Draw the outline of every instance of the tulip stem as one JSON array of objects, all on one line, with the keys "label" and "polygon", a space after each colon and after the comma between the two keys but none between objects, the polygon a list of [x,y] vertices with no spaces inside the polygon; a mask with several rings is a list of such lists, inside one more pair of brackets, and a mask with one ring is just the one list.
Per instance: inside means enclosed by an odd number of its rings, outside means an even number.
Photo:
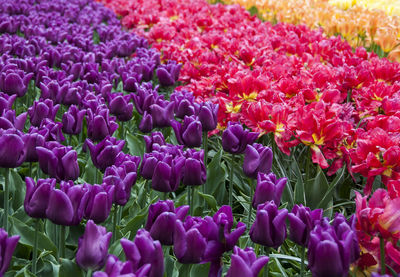
[{"label": "tulip stem", "polygon": [[8,232],[8,225],[9,207],[9,168],[5,168],[4,171],[4,176],[5,180],[4,187],[4,221],[3,225],[5,230]]},{"label": "tulip stem", "polygon": [[117,216],[118,210],[118,205],[114,204],[113,219],[112,237],[112,244],[116,239],[116,230],[117,220],[118,214]]},{"label": "tulip stem", "polygon": [[233,177],[234,161],[235,156],[233,153],[231,156],[231,164],[229,181],[229,206],[233,207],[232,206],[233,200]]},{"label": "tulip stem", "polygon": [[252,211],[253,205],[252,207],[253,192],[254,194],[253,189],[253,179],[251,178],[249,178],[250,191],[249,208],[248,216],[248,220],[247,224],[249,229],[251,225],[251,219]]},{"label": "tulip stem", "polygon": [[187,194],[189,209],[189,214],[192,215],[192,202],[191,195],[192,197],[191,190],[191,186],[187,186]]},{"label": "tulip stem", "polygon": [[60,235],[59,239],[60,243],[60,258],[64,258],[65,256],[65,226],[61,225],[60,228]]},{"label": "tulip stem", "polygon": [[380,252],[381,268],[381,275],[385,275],[386,270],[385,257],[385,245],[384,238],[382,237],[380,237]]},{"label": "tulip stem", "polygon": [[35,225],[34,242],[33,249],[32,266],[32,272],[35,276],[36,275],[37,265],[37,256],[38,248],[38,231],[39,227],[40,219],[35,219]]},{"label": "tulip stem", "polygon": [[93,276],[92,275],[92,270],[90,269],[88,269],[86,276],[89,277]]},{"label": "tulip stem", "polygon": [[[204,158],[204,164],[207,172],[208,158],[208,135],[206,130],[204,133],[203,131],[203,140]],[[206,185],[203,185],[203,193],[207,194],[207,190]],[[204,201],[206,204],[205,200]]]},{"label": "tulip stem", "polygon": [[305,264],[304,265],[305,256],[305,248],[304,246],[300,247],[302,248],[301,251],[301,258],[300,277],[303,277],[304,275],[304,270]]},{"label": "tulip stem", "polygon": [[[268,277],[269,266],[268,262],[265,266],[264,271],[263,277]],[[264,252],[265,256],[269,257],[270,249],[269,247],[265,246],[264,248]]]}]

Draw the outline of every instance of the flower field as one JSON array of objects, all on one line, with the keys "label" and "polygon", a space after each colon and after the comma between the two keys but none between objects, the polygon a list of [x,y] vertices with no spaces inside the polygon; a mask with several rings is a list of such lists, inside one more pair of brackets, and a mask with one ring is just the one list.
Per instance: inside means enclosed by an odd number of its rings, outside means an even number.
[{"label": "flower field", "polygon": [[378,11],[371,1],[231,1],[241,5],[214,4],[201,0],[20,0],[0,0],[0,181],[1,187],[0,276],[136,276],[140,277],[187,276],[317,276],[399,276],[400,266],[400,86],[399,12],[392,2]]}]

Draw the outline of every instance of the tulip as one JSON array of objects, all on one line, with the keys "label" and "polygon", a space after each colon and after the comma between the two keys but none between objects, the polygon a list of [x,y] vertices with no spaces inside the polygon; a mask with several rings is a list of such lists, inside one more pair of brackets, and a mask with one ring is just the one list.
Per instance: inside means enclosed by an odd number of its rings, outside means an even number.
[{"label": "tulip", "polygon": [[113,203],[117,204],[122,206],[126,204],[130,197],[132,187],[136,181],[137,176],[136,172],[127,172],[126,168],[122,167],[118,167],[114,165],[106,168],[103,179],[103,182],[109,186],[113,186],[115,188],[114,191]]},{"label": "tulip", "polygon": [[9,95],[17,95],[17,97],[21,97],[25,95],[27,91],[28,85],[30,81],[34,74],[32,73],[25,74],[22,70],[18,70],[14,71],[4,72],[0,74],[0,90]]},{"label": "tulip", "polygon": [[54,122],[51,120],[47,118],[45,118],[41,123],[39,127],[39,132],[45,137],[47,141],[52,141],[63,142],[65,139],[62,132],[62,123],[60,122]]},{"label": "tulip", "polygon": [[104,171],[108,167],[114,164],[116,160],[117,156],[122,150],[124,146],[125,142],[124,140],[118,140],[114,137],[106,136],[102,141],[95,145],[90,139],[87,139],[86,142],[90,152],[91,158],[93,163],[99,170]]},{"label": "tulip", "polygon": [[189,209],[189,206],[182,206],[175,209],[174,204],[172,200],[166,200],[164,201],[158,201],[157,203],[150,205],[148,218],[145,227],[146,230],[150,232],[150,234],[154,240],[158,240],[164,245],[172,245],[174,236],[175,222],[178,219],[183,221]]},{"label": "tulip", "polygon": [[49,142],[45,144],[45,147],[36,147],[37,151],[39,163],[41,170],[52,178],[56,178],[58,180],[76,180],[79,176],[79,167],[77,159],[77,152],[68,146],[64,146],[56,142]]},{"label": "tulip", "polygon": [[60,189],[53,189],[50,194],[49,201],[46,211],[46,217],[54,223],[60,225],[67,226],[78,225],[81,221],[83,217],[85,208],[89,197],[88,189],[81,185],[74,185],[72,181],[67,182],[61,181],[60,185]]},{"label": "tulip", "polygon": [[26,112],[19,114],[21,115],[15,116],[15,111],[13,110],[4,110],[0,118],[0,129],[9,129],[14,128],[20,131],[23,131],[25,124],[27,116],[27,112]]},{"label": "tulip", "polygon": [[143,229],[138,229],[134,242],[128,240],[124,238],[120,240],[123,249],[127,260],[131,261],[133,265],[134,271],[140,268],[146,264],[150,264],[151,268],[148,277],[162,277],[164,273],[164,257],[162,247],[159,241],[155,241],[151,238],[150,233]]},{"label": "tulip", "polygon": [[163,99],[163,96],[159,96],[157,92],[158,87],[157,86],[154,90],[151,82],[147,83],[143,83],[139,86],[137,88],[137,94],[133,93],[131,96],[133,100],[136,109],[139,114],[143,115],[145,111],[150,112],[150,106],[155,103],[156,103],[157,99]]},{"label": "tulip", "polygon": [[185,116],[182,124],[175,120],[171,120],[170,124],[174,130],[178,143],[184,145],[188,147],[200,147],[202,143],[202,130],[201,123],[196,116]]},{"label": "tulip", "polygon": [[183,167],[185,164],[185,157],[176,157],[172,159],[167,156],[164,160],[160,161],[156,164],[152,178],[152,182],[151,185],[153,189],[158,191],[165,192],[171,192],[177,190],[181,180]]},{"label": "tulip", "polygon": [[109,117],[109,110],[106,108],[98,108],[94,114],[89,108],[87,111],[87,134],[90,139],[94,141],[100,141],[108,136],[112,136],[114,132],[118,129],[118,124],[115,122],[114,117]]},{"label": "tulip", "polygon": [[18,131],[13,129],[4,130],[0,129],[0,167],[5,168],[15,168],[20,166],[24,162],[26,157],[27,151],[25,143],[25,135]]},{"label": "tulip", "polygon": [[46,218],[46,210],[49,203],[50,194],[52,190],[54,190],[56,183],[56,179],[39,179],[36,185],[34,180],[29,177],[25,177],[26,185],[26,193],[24,203],[24,207],[25,211],[30,217],[39,218]]},{"label": "tulip", "polygon": [[150,110],[153,120],[153,127],[157,127],[161,128],[170,126],[170,122],[173,118],[173,113],[174,103],[166,100],[162,100],[160,99],[156,102],[158,103],[153,104],[150,106]]},{"label": "tulip", "polygon": [[254,143],[253,145],[247,145],[245,152],[243,164],[243,170],[245,175],[251,178],[257,178],[259,172],[267,174],[270,173],[272,166],[273,155],[272,151],[270,147],[265,147],[261,144]]},{"label": "tulip", "polygon": [[250,230],[250,237],[253,242],[260,244],[264,246],[276,248],[283,244],[283,243],[286,238],[286,224],[285,222],[288,212],[285,208],[279,211],[273,200],[264,204],[258,205],[256,215],[256,219]]},{"label": "tulip", "polygon": [[124,95],[121,93],[109,93],[108,96],[109,108],[111,113],[116,116],[119,121],[128,121],[132,118],[133,114],[133,104],[129,102],[131,98],[131,95]]},{"label": "tulip", "polygon": [[25,140],[25,144],[27,149],[26,158],[26,162],[37,162],[38,160],[38,156],[36,147],[44,147],[45,145],[45,137],[39,133],[39,130],[35,127],[32,126],[26,135]]},{"label": "tulip", "polygon": [[311,211],[310,208],[304,206],[300,204],[301,205],[295,205],[292,210],[288,215],[289,223],[289,238],[294,242],[304,247],[308,245],[309,237],[310,231],[314,229],[315,224],[322,219],[322,210],[318,209]]},{"label": "tulip", "polygon": [[207,240],[205,236],[200,232],[199,227],[193,224],[194,223],[191,217],[188,217],[184,224],[181,220],[176,220],[175,224],[174,235],[174,252],[177,259],[180,263],[187,264],[194,264],[199,263],[203,261],[203,257],[205,253],[207,245]]},{"label": "tulip", "polygon": [[153,119],[151,115],[146,111],[145,111],[138,127],[139,130],[143,133],[150,133],[153,128]]},{"label": "tulip", "polygon": [[350,255],[352,248],[354,232],[347,232],[339,239],[333,227],[329,225],[328,219],[323,219],[310,233],[310,237],[308,247],[308,264],[313,276],[320,277],[344,277],[348,275],[350,264]]},{"label": "tulip", "polygon": [[41,99],[51,100],[58,104],[63,102],[63,99],[66,95],[68,93],[69,85],[68,83],[64,83],[62,86],[58,81],[52,80],[51,81],[47,83],[40,83],[41,95]]},{"label": "tulip", "polygon": [[165,65],[161,65],[156,69],[156,73],[157,77],[158,78],[161,85],[166,86],[170,86],[174,85],[177,80],[178,80],[180,71],[182,64],[178,64],[174,61],[167,61],[169,62]]},{"label": "tulip", "polygon": [[148,136],[144,136],[143,138],[145,142],[146,146],[146,153],[148,153],[152,152],[155,144],[160,145],[158,146],[166,145],[165,139],[162,133],[160,132],[153,132]]},{"label": "tulip", "polygon": [[44,119],[45,118],[47,118],[53,121],[54,121],[55,118],[58,110],[59,109],[59,105],[53,105],[53,101],[49,99],[45,99],[44,101],[35,101],[32,106],[28,109],[28,113],[30,118],[30,121],[33,126],[39,126]]},{"label": "tulip", "polygon": [[99,185],[94,185],[84,184],[89,192],[88,200],[87,205],[84,212],[84,218],[92,220],[97,224],[104,222],[108,217],[110,213],[114,197],[115,186]]},{"label": "tulip", "polygon": [[0,114],[3,114],[3,111],[7,110],[11,110],[12,108],[12,106],[17,96],[16,95],[12,95],[10,96],[2,92],[0,92]]},{"label": "tulip", "polygon": [[202,125],[202,128],[203,132],[206,132],[214,130],[217,127],[218,119],[217,117],[219,105],[218,104],[214,104],[210,102],[205,102],[201,103],[198,109],[197,115]]},{"label": "tulip", "polygon": [[249,130],[244,130],[242,125],[238,123],[233,123],[229,122],[227,129],[223,132],[222,137],[222,144],[224,151],[228,152],[232,154],[240,154],[244,152],[248,144],[252,144],[258,137],[258,133],[252,132],[247,131]]},{"label": "tulip", "polygon": [[0,276],[3,276],[7,270],[10,264],[12,257],[14,251],[20,238],[20,236],[14,236],[8,237],[7,233],[4,229],[0,228],[0,250],[1,248],[0,257]]},{"label": "tulip", "polygon": [[85,229],[83,236],[79,238],[78,245],[78,249],[76,255],[76,262],[81,269],[90,270],[97,270],[103,267],[106,261],[108,253],[108,248],[109,244],[112,234],[111,232],[107,232],[105,227],[101,226],[97,226],[92,220],[88,220]]},{"label": "tulip", "polygon": [[227,273],[226,277],[240,277],[242,276],[257,277],[262,268],[268,263],[269,259],[268,257],[264,256],[257,257],[253,249],[248,247],[243,250],[236,246],[233,248],[233,253],[231,257],[231,265]]},{"label": "tulip", "polygon": [[83,119],[86,113],[86,109],[80,110],[74,105],[71,105],[67,112],[63,114],[62,121],[62,129],[64,133],[73,135],[77,135],[81,133],[82,129]]},{"label": "tulip", "polygon": [[121,75],[122,80],[123,84],[123,89],[128,92],[135,92],[137,88],[137,86],[136,84],[141,82],[142,78],[142,74],[140,74],[136,72],[127,72],[123,72]]},{"label": "tulip", "polygon": [[259,173],[257,177],[257,184],[252,204],[255,209],[259,205],[272,200],[278,205],[280,204],[281,196],[285,187],[287,182],[287,178],[285,177],[278,179],[275,174],[271,172],[270,174]]},{"label": "tulip", "polygon": [[206,168],[204,164],[204,150],[198,151],[193,149],[189,149],[183,153],[186,158],[183,168],[183,177],[182,181],[184,185],[189,186],[198,186],[204,184],[206,181],[207,176],[207,172]]},{"label": "tulip", "polygon": [[350,263],[352,263],[356,261],[360,256],[360,249],[356,233],[356,218],[353,214],[349,219],[349,220],[346,219],[343,214],[337,213],[332,224],[333,227],[339,240],[346,239],[349,237],[349,233],[351,234],[350,237],[352,238],[352,242],[349,249],[350,251]]},{"label": "tulip", "polygon": [[174,112],[176,117],[182,119],[186,116],[190,116],[195,115],[198,104],[194,102],[194,97],[192,93],[191,92],[183,91],[176,91],[170,95],[170,100],[175,103],[174,104]]},{"label": "tulip", "polygon": [[131,261],[123,262],[119,261],[117,257],[113,255],[109,255],[106,263],[105,272],[102,272],[98,271],[93,274],[93,277],[117,277],[122,276],[143,277],[147,277],[149,273],[151,268],[151,264],[146,264],[142,266],[142,267],[135,271],[134,270]]}]

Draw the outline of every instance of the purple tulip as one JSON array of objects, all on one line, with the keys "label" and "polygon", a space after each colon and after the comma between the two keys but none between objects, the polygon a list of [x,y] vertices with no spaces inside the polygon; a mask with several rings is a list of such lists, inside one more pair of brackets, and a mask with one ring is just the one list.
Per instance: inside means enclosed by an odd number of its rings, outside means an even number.
[{"label": "purple tulip", "polygon": [[186,116],[190,116],[195,115],[197,108],[200,105],[194,102],[194,97],[192,93],[187,91],[176,91],[170,95],[170,100],[175,103],[174,104],[174,112],[176,117],[182,119]]},{"label": "purple tulip", "polygon": [[60,189],[53,189],[50,194],[49,202],[46,211],[46,217],[54,223],[57,224],[67,226],[78,225],[82,220],[87,203],[89,195],[89,190],[82,185],[76,185],[71,181],[65,182],[61,181],[60,185]]},{"label": "purple tulip", "polygon": [[59,104],[63,102],[63,98],[67,95],[70,85],[69,81],[64,83],[65,84],[60,85],[61,82],[55,81],[56,80],[52,80],[43,84],[43,81],[40,85],[41,93],[41,97],[42,99],[51,100],[55,103]]},{"label": "purple tulip", "polygon": [[379,273],[373,272],[371,275],[371,277],[391,277],[394,275],[383,274],[385,275],[380,275]]},{"label": "purple tulip", "polygon": [[114,192],[115,188],[114,186],[100,185],[93,185],[85,184],[85,185],[89,192],[88,200],[87,205],[84,212],[84,218],[92,220],[97,224],[104,222],[108,217],[110,213],[114,197]]},{"label": "purple tulip", "polygon": [[26,162],[37,162],[38,160],[38,156],[37,152],[36,147],[43,147],[45,144],[45,140],[46,140],[44,136],[40,134],[38,128],[32,126],[27,133],[25,138],[25,142],[27,150],[26,158]]},{"label": "purple tulip", "polygon": [[242,154],[245,150],[248,144],[252,144],[258,137],[258,133],[252,132],[247,131],[249,130],[244,130],[242,125],[239,123],[235,123],[229,122],[227,128],[222,135],[222,144],[224,151],[228,152],[232,154]]},{"label": "purple tulip", "polygon": [[152,131],[153,127],[153,119],[151,115],[146,111],[145,111],[138,127],[139,130],[143,133],[148,133]]},{"label": "purple tulip", "polygon": [[149,206],[149,213],[145,228],[150,234],[154,240],[158,240],[164,245],[172,245],[174,236],[175,222],[178,219],[183,221],[189,209],[187,205],[179,207],[175,209],[174,204],[172,200],[167,200],[158,202]]},{"label": "purple tulip", "polygon": [[137,88],[137,86],[136,84],[141,82],[142,78],[142,74],[135,72],[126,72],[122,72],[121,76],[123,84],[123,89],[128,92],[135,92]]},{"label": "purple tulip", "polygon": [[315,224],[322,219],[322,210],[320,209],[315,210],[311,211],[308,207],[304,207],[302,204],[293,206],[292,212],[288,214],[289,222],[289,238],[294,242],[302,246],[307,246],[309,239],[310,232],[314,229]]},{"label": "purple tulip", "polygon": [[111,232],[107,232],[105,227],[101,226],[97,226],[92,220],[88,220],[85,229],[83,236],[79,238],[78,245],[78,249],[76,255],[76,262],[81,269],[88,270],[97,270],[103,267],[106,261],[108,253],[108,248],[109,244],[112,234]]},{"label": "purple tulip", "polygon": [[106,136],[102,141],[95,145],[90,139],[86,139],[86,143],[89,149],[92,161],[95,166],[100,170],[104,172],[105,169],[115,163],[117,156],[122,150],[124,146],[125,142],[124,140],[118,140],[114,137]]},{"label": "purple tulip", "polygon": [[76,135],[80,134],[82,130],[83,120],[84,117],[86,113],[86,109],[80,110],[74,105],[71,105],[67,112],[63,114],[62,121],[62,128],[63,132],[67,134]]},{"label": "purple tulip", "polygon": [[27,91],[28,85],[30,81],[33,76],[33,73],[30,73],[26,74],[22,70],[18,70],[14,71],[10,70],[11,71],[3,72],[0,75],[0,90],[9,95],[17,95],[17,97],[21,97],[25,95]]},{"label": "purple tulip", "polygon": [[106,264],[105,271],[103,272],[98,271],[93,274],[93,277],[118,277],[122,276],[131,277],[145,277],[149,276],[150,268],[151,270],[151,266],[150,264],[146,264],[142,266],[142,267],[135,271],[134,272],[133,266],[131,261],[123,262],[119,261],[117,257],[113,255],[109,255]]},{"label": "purple tulip", "polygon": [[248,247],[243,250],[236,246],[233,248],[233,253],[231,257],[231,265],[227,273],[226,277],[243,277],[241,276],[257,277],[262,268],[268,263],[269,259],[268,257],[264,256],[257,257],[253,249]]},{"label": "purple tulip", "polygon": [[177,80],[178,80],[180,71],[182,64],[178,64],[174,61],[167,61],[169,62],[165,65],[161,65],[157,68],[156,72],[157,78],[158,78],[161,85],[166,86],[170,86],[174,85]]},{"label": "purple tulip", "polygon": [[33,126],[39,126],[46,117],[52,121],[55,119],[58,109],[59,109],[59,105],[53,105],[53,101],[49,99],[45,99],[44,101],[34,101],[33,106],[32,106],[28,109],[28,113],[30,118],[30,121]]},{"label": "purple tulip", "polygon": [[1,248],[0,257],[0,276],[4,276],[3,275],[7,270],[10,264],[12,257],[14,251],[20,238],[20,236],[14,236],[8,237],[7,233],[4,229],[0,228],[0,250]]},{"label": "purple tulip", "polygon": [[310,237],[308,245],[308,264],[313,276],[320,277],[343,277],[348,276],[349,269],[351,261],[351,255],[353,243],[353,239],[356,234],[352,231],[348,231],[342,234],[338,238],[338,235],[334,228],[330,225],[327,218],[324,218],[310,233]]},{"label": "purple tulip", "polygon": [[350,263],[352,263],[356,261],[360,256],[360,250],[358,240],[356,234],[356,218],[354,214],[349,218],[349,220],[346,219],[343,214],[337,213],[332,224],[333,227],[339,240],[345,239],[348,237],[348,233],[351,233],[352,241],[350,248]]},{"label": "purple tulip", "polygon": [[183,167],[183,177],[182,181],[184,185],[189,186],[198,186],[204,184],[206,181],[207,176],[207,172],[206,168],[204,164],[204,150],[198,151],[193,149],[189,149],[184,152],[185,159],[185,163]]},{"label": "purple tulip", "polygon": [[99,141],[103,140],[106,136],[112,136],[114,132],[118,129],[118,125],[115,121],[114,117],[109,116],[109,110],[106,108],[98,108],[94,114],[89,108],[87,111],[87,130],[88,138],[94,141]]},{"label": "purple tulip", "polygon": [[27,112],[22,113],[16,117],[15,112],[14,110],[4,110],[1,116],[0,117],[0,129],[4,129],[4,130],[8,129],[12,129],[14,128],[20,131],[23,131],[25,124],[27,116]]},{"label": "purple tulip", "polygon": [[153,127],[157,127],[161,128],[170,126],[170,122],[173,118],[173,115],[174,103],[166,100],[159,99],[156,103],[151,105],[150,107],[150,111],[152,116],[153,122]]},{"label": "purple tulip", "polygon": [[34,180],[29,177],[25,177],[26,185],[26,193],[24,203],[24,207],[25,211],[30,217],[39,218],[46,218],[46,210],[49,203],[50,194],[52,190],[54,190],[56,183],[56,179],[39,179],[36,185]]},{"label": "purple tulip", "polygon": [[160,132],[153,132],[148,136],[144,136],[143,138],[145,142],[146,146],[146,153],[149,153],[153,151],[154,149],[154,145],[156,144],[159,146],[166,145],[165,139],[162,133]]},{"label": "purple tulip", "polygon": [[17,96],[16,95],[12,95],[10,96],[4,93],[0,92],[0,114],[3,114],[3,111],[7,110],[11,110],[12,108],[12,106]]},{"label": "purple tulip", "polygon": [[133,114],[133,105],[134,104],[130,103],[131,95],[123,95],[123,93],[109,93],[108,96],[109,108],[111,113],[116,116],[119,121],[128,121],[132,118]]},{"label": "purple tulip", "polygon": [[45,144],[45,147],[36,147],[37,151],[39,163],[41,170],[52,178],[56,178],[58,180],[76,180],[79,176],[79,167],[77,159],[77,152],[69,146],[64,146],[56,142],[49,142]]},{"label": "purple tulip", "polygon": [[155,241],[151,238],[150,233],[143,229],[138,229],[134,242],[131,241],[124,238],[121,239],[120,242],[124,251],[127,260],[131,261],[133,266],[134,270],[136,270],[147,264],[151,264],[151,269],[148,276],[151,277],[162,277],[164,273],[164,258],[163,251],[161,245],[159,241]]},{"label": "purple tulip", "polygon": [[286,224],[285,222],[288,212],[285,208],[279,211],[273,200],[264,204],[258,205],[256,215],[256,219],[250,230],[250,237],[253,242],[260,244],[264,246],[276,248],[283,244],[283,243],[286,238]]},{"label": "purple tulip", "polygon": [[159,96],[157,92],[158,87],[157,86],[154,90],[151,82],[147,83],[143,83],[139,86],[137,88],[137,94],[133,93],[131,95],[132,98],[136,109],[139,114],[143,115],[146,110],[149,114],[150,112],[150,106],[155,103],[159,98],[163,100],[163,96]]},{"label": "purple tulip", "polygon": [[200,147],[202,143],[202,130],[201,123],[196,116],[185,116],[182,124],[175,120],[171,120],[170,123],[175,133],[175,135],[179,144],[184,145],[188,147]]},{"label": "purple tulip", "polygon": [[219,105],[218,104],[214,104],[211,102],[204,102],[199,105],[197,115],[199,119],[202,124],[202,128],[203,132],[206,132],[214,130],[217,126],[218,120],[217,116],[218,112]]},{"label": "purple tulip", "polygon": [[20,166],[25,160],[27,152],[25,141],[26,136],[19,131],[15,129],[11,129],[5,130],[0,129],[0,167],[5,168],[15,168]]},{"label": "purple tulip", "polygon": [[259,173],[257,177],[257,184],[252,203],[253,207],[257,208],[258,205],[272,200],[278,205],[280,204],[282,194],[287,182],[287,178],[285,177],[278,179],[275,174],[271,172],[270,174]]},{"label": "purple tulip", "polygon": [[243,170],[245,175],[251,178],[257,178],[259,172],[264,174],[270,173],[272,166],[273,154],[271,148],[263,146],[262,144],[255,143],[252,145],[247,145],[245,152],[243,166]]}]

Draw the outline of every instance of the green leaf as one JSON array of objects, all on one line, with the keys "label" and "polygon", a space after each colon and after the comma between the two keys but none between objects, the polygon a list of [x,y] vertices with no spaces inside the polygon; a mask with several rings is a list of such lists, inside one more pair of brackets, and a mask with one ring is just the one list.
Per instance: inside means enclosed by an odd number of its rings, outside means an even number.
[{"label": "green leaf", "polygon": [[[324,173],[320,167],[318,167],[318,172],[316,177],[312,179],[306,181],[306,194],[307,204],[312,210],[317,208],[322,196],[329,188],[328,182]],[[332,198],[328,199],[330,201],[331,199]]]},{"label": "green leaf", "polygon": [[190,276],[191,264],[181,264],[180,268],[179,269],[179,277],[186,277]]},{"label": "green leaf", "polygon": [[61,265],[59,275],[61,277],[69,277],[73,276],[76,277],[80,277],[84,275],[82,271],[75,262],[72,261],[67,259],[62,258],[60,259]]},{"label": "green leaf", "polygon": [[[144,208],[141,213],[137,215],[129,221],[126,225],[122,230],[122,233],[125,234],[129,232],[130,232],[130,238],[128,239],[133,239],[133,238],[136,234],[138,229],[142,228],[141,227],[145,222],[145,220],[147,216],[147,208]],[[143,211],[144,209],[144,213]]]},{"label": "green leaf", "polygon": [[329,203],[332,202],[332,197],[334,189],[336,188],[338,184],[342,179],[344,175],[345,171],[345,167],[342,167],[339,171],[334,179],[330,184],[328,189],[325,193],[320,202],[318,203],[317,208],[321,208],[325,209],[329,207]]},{"label": "green leaf", "polygon": [[202,264],[194,264],[191,269],[190,273],[190,277],[198,277],[207,276],[209,272],[210,268],[210,263],[206,263]]},{"label": "green leaf", "polygon": [[94,165],[90,157],[88,156],[87,155],[88,159],[86,160],[86,164],[84,172],[83,177],[82,177],[85,182],[93,184],[97,183],[96,178],[96,173],[97,169]]},{"label": "green leaf", "polygon": [[213,196],[208,194],[204,194],[199,191],[197,191],[198,195],[201,196],[214,211],[217,211],[217,202]]},{"label": "green leaf", "polygon": [[295,158],[293,156],[292,168],[294,173],[296,177],[297,182],[296,182],[294,190],[294,200],[296,204],[302,204],[306,206],[306,197],[304,188],[304,184],[301,171],[300,170],[299,166]]},{"label": "green leaf", "polygon": [[143,157],[144,151],[144,143],[142,138],[129,133],[128,133],[125,138],[127,142],[129,151],[130,151],[130,154]]},{"label": "green leaf", "polygon": [[13,191],[12,196],[13,196],[12,203],[13,209],[16,210],[22,206],[24,201],[26,188],[25,182],[23,181],[21,177],[16,171],[12,170],[10,170],[10,178],[11,186],[13,187]]}]

